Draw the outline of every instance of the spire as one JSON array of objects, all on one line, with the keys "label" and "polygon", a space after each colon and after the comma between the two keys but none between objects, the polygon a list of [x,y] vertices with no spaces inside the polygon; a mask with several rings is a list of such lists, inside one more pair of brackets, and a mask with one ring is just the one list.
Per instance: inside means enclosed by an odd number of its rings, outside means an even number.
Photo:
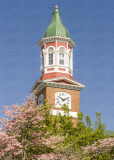
[{"label": "spire", "polygon": [[57,5],[56,5],[54,10],[51,23],[45,32],[44,37],[58,36],[65,37],[70,37],[68,32],[64,25],[63,25],[60,15],[59,10]]}]

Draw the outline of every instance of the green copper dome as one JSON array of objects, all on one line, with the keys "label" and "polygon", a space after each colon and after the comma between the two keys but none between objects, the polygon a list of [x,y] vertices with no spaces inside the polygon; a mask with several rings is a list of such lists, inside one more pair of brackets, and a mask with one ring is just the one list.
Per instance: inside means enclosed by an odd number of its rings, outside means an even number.
[{"label": "green copper dome", "polygon": [[68,32],[66,28],[64,26],[62,22],[58,8],[58,6],[55,6],[55,8],[53,14],[51,23],[45,32],[44,36],[42,37],[60,36],[63,37],[70,37]]}]

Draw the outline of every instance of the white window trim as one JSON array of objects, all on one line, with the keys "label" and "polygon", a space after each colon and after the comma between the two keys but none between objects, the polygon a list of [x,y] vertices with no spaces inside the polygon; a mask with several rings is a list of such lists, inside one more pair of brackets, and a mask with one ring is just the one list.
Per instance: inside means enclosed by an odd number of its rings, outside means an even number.
[{"label": "white window trim", "polygon": [[[41,71],[45,66],[45,57],[44,48],[43,50],[42,48],[40,57],[41,59]],[[44,66],[42,66],[42,55],[43,53],[44,61]]]},{"label": "white window trim", "polygon": [[[52,66],[55,65],[55,47],[51,46],[49,46],[46,50],[46,54],[47,52],[46,57],[46,63],[47,61],[46,66],[50,67],[48,66]],[[49,48],[52,48],[53,50],[52,54],[53,52],[53,64],[51,65],[49,65],[49,51],[48,53]],[[51,53],[51,52],[50,51],[50,53]]]},{"label": "white window trim", "polygon": [[[63,46],[59,46],[57,49],[57,64],[61,66],[66,66],[66,59],[67,51],[65,47]],[[59,62],[59,55],[60,51],[59,53],[60,48],[64,48],[64,65],[60,65]]]},{"label": "white window trim", "polygon": [[[63,65],[65,65],[65,55],[64,53],[59,52],[59,65],[65,66]],[[61,59],[64,63],[64,64],[60,64],[60,61]],[[63,54],[63,59],[61,56],[60,58],[60,54]]]},{"label": "white window trim", "polygon": [[[49,58],[48,64],[49,66],[53,65],[54,60],[53,56],[53,52],[49,52],[51,53],[48,53],[48,60]],[[50,61],[52,61],[52,64],[50,64]],[[50,56],[51,56],[51,57],[50,58]]]},{"label": "white window trim", "polygon": [[[68,49],[68,66],[72,71],[72,59],[73,61],[72,54],[72,50],[70,49]],[[70,67],[69,64],[69,55],[70,57]]]}]

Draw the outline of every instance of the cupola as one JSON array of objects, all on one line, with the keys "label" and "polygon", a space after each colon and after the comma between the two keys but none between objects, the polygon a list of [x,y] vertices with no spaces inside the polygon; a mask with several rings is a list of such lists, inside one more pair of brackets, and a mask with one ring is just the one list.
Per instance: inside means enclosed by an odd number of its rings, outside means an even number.
[{"label": "cupola", "polygon": [[70,37],[70,36],[67,30],[63,24],[61,19],[60,14],[58,7],[56,5],[52,16],[52,20],[43,37],[38,43],[41,49],[40,57],[41,59],[41,68],[40,66],[41,75],[40,80],[41,80],[60,77],[64,76],[69,78],[73,80],[73,50],[72,48],[74,47],[75,43]]}]

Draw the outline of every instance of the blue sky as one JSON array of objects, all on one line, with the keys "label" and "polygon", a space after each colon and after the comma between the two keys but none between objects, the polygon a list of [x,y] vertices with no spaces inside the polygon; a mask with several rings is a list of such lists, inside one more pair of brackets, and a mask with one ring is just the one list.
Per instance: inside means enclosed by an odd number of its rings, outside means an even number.
[{"label": "blue sky", "polygon": [[[76,44],[73,50],[73,60],[74,66],[73,76],[75,80],[85,85],[85,89],[81,90],[80,97],[80,109],[84,115],[90,115],[93,124],[96,119],[95,112],[98,111],[101,113],[101,119],[104,124],[106,124],[106,130],[114,130],[114,84],[113,86],[114,80],[114,1],[98,0],[93,1],[89,0],[85,1],[86,0],[61,0],[48,0],[44,0],[40,1],[36,0],[33,1],[29,0],[23,1],[17,0],[8,1],[10,0],[6,0],[1,2],[0,7],[0,53],[0,110],[4,110],[3,109],[2,105],[6,105],[17,104],[21,105],[24,101],[27,95],[30,95],[30,91],[36,79],[37,79],[41,76],[40,71],[40,49],[37,43],[43,36],[44,33],[51,21],[54,8],[56,4],[58,5],[62,20],[63,23],[69,32],[70,36],[75,42]],[[3,117],[3,113],[0,111],[0,117]]]}]

